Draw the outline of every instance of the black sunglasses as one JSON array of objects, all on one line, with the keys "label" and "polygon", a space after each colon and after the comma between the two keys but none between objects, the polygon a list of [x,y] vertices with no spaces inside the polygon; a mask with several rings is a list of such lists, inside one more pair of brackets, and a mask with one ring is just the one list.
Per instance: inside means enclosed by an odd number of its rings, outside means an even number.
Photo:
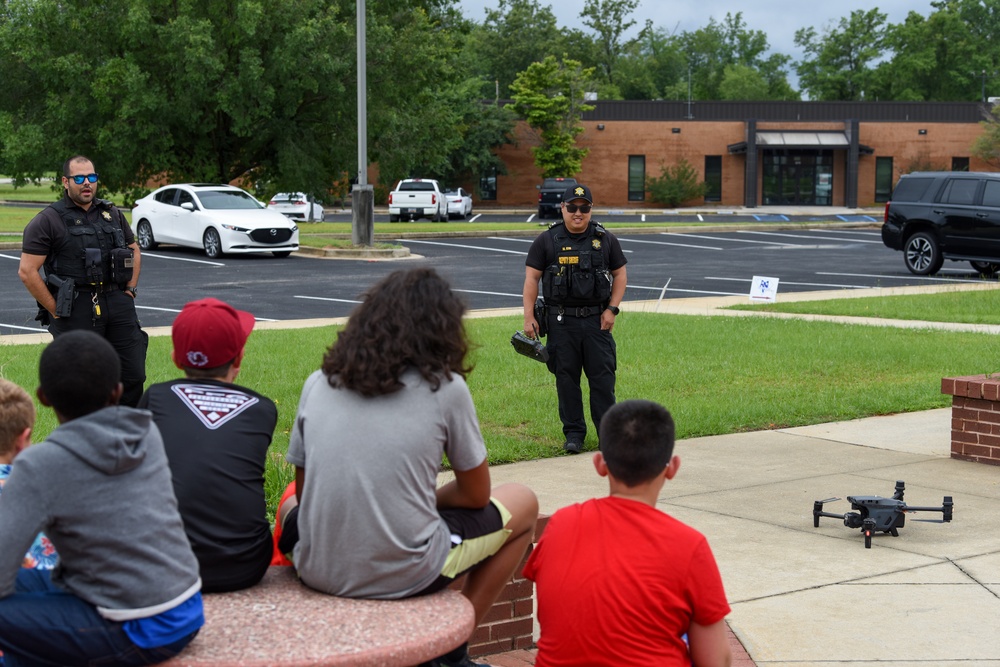
[{"label": "black sunglasses", "polygon": [[91,183],[96,183],[98,180],[98,173],[92,173],[87,175],[75,175],[70,177],[77,185],[82,184],[86,181],[89,181]]},{"label": "black sunglasses", "polygon": [[583,205],[568,204],[565,204],[566,211],[572,214],[578,211],[585,214],[590,213],[592,209],[592,205],[587,204]]}]

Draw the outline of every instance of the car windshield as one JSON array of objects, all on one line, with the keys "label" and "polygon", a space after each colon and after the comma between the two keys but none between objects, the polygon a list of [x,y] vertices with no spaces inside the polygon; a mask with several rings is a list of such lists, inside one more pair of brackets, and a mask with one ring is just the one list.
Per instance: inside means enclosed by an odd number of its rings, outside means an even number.
[{"label": "car windshield", "polygon": [[234,190],[210,190],[197,192],[198,197],[205,209],[214,210],[241,209],[259,209],[264,207],[248,194],[242,191]]}]

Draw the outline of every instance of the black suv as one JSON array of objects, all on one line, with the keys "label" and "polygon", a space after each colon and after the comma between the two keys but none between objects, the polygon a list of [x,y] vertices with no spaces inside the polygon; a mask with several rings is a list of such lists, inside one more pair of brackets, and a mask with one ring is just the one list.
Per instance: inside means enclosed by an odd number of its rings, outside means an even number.
[{"label": "black suv", "polygon": [[577,185],[576,178],[563,178],[544,178],[542,185],[536,186],[539,190],[538,211],[538,217],[543,220],[550,212],[554,218],[560,217],[560,209],[563,193],[570,187]]},{"label": "black suv", "polygon": [[1000,173],[950,172],[913,172],[902,176],[885,207],[884,223],[881,232],[883,243],[891,249],[903,251],[905,263],[910,272],[919,275],[934,274],[941,268],[944,260],[969,261],[974,269],[985,275],[995,275],[1000,269]]}]

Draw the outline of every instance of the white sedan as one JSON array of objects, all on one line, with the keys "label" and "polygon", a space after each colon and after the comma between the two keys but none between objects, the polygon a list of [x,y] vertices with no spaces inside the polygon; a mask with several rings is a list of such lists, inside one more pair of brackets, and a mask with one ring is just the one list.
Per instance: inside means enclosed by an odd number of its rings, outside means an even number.
[{"label": "white sedan", "polygon": [[274,210],[270,210],[246,191],[230,185],[190,184],[175,184],[162,187],[137,201],[132,210],[132,225],[139,247],[143,250],[154,249],[160,242],[204,249],[207,257],[216,258],[228,253],[271,253],[277,257],[286,257],[299,248],[299,229],[292,220]]},{"label": "white sedan", "polygon": [[269,200],[267,207],[273,209],[294,220],[305,222],[324,222],[324,210],[322,205],[314,200],[310,201],[306,194],[301,192],[278,193]]},{"label": "white sedan", "polygon": [[473,205],[471,195],[461,187],[454,190],[448,190],[445,194],[448,204],[448,210],[449,218],[459,218],[464,219],[472,213]]}]

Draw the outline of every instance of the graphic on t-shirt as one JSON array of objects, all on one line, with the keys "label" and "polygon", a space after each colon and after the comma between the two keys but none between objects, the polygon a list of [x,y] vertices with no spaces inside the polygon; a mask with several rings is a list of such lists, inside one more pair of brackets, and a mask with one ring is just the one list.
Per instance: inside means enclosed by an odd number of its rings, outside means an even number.
[{"label": "graphic on t-shirt", "polygon": [[216,386],[195,384],[176,384],[171,387],[174,392],[181,400],[200,420],[206,427],[213,430],[218,428],[258,402],[257,398],[235,389],[220,388]]}]

